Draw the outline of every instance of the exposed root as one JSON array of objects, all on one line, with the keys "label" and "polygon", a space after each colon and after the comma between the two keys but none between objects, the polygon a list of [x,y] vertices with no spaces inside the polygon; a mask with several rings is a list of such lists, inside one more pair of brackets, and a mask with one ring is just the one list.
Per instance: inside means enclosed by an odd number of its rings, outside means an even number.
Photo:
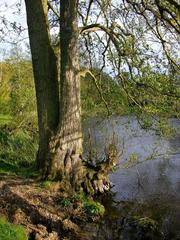
[{"label": "exposed root", "polygon": [[109,179],[109,175],[117,164],[118,158],[119,160],[120,155],[116,148],[115,144],[110,145],[109,147],[105,149],[105,159],[101,162],[94,165],[83,159],[81,154],[77,151],[75,147],[71,148],[64,148],[56,143],[55,146],[51,147],[50,155],[48,157],[47,162],[46,160],[48,166],[44,172],[45,173],[44,178],[51,180],[62,180],[70,183],[71,187],[76,191],[82,190],[86,192],[91,195],[97,194],[99,193],[103,193],[109,190],[112,186]]}]

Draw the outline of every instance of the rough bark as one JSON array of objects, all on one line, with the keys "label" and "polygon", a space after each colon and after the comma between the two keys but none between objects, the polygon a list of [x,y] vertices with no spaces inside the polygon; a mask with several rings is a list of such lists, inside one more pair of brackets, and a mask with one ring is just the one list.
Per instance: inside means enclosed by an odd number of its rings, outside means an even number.
[{"label": "rough bark", "polygon": [[59,119],[59,97],[57,63],[57,59],[52,48],[49,34],[47,14],[48,12],[47,4],[47,0],[25,0],[26,6],[27,20],[29,35],[32,58],[34,76],[37,102],[38,119],[39,131],[39,148],[37,156],[37,164],[39,169],[44,169],[45,160],[47,154],[50,136],[56,131],[58,125]]},{"label": "rough bark", "polygon": [[81,117],[80,90],[80,82],[79,59],[78,29],[77,20],[77,7],[78,1],[74,0],[70,1],[62,0],[61,2],[60,13],[61,16],[60,21],[60,38],[61,60],[60,81],[60,108],[59,125],[57,134],[53,137],[49,146],[50,155],[47,164],[47,170],[46,175],[50,178],[58,178],[63,175],[71,179],[71,182],[78,182],[77,178],[82,179],[83,172],[82,155],[82,140]]}]

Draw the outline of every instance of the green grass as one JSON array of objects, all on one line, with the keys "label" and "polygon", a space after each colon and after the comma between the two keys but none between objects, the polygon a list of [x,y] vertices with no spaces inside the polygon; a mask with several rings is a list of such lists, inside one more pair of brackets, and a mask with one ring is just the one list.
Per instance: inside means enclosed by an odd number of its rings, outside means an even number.
[{"label": "green grass", "polygon": [[30,178],[37,177],[39,173],[36,170],[35,165],[36,164],[32,163],[32,166],[27,167],[23,167],[22,168],[21,163],[14,163],[11,161],[0,159],[0,175],[13,176],[17,176],[26,178]]},{"label": "green grass", "polygon": [[3,159],[12,160],[12,162],[19,162],[17,161],[26,162],[30,162],[34,160],[36,155],[37,149],[37,137],[31,135],[26,131],[19,129],[13,132],[10,132],[7,130],[0,129],[0,159]]},{"label": "green grass", "polygon": [[37,142],[38,142],[37,138],[38,137],[33,135],[27,131],[20,129],[15,130],[17,131],[12,132],[7,129],[0,128],[0,174],[3,175],[15,175],[25,177],[30,177],[34,175],[35,173],[34,162],[36,157],[37,147],[38,146]]},{"label": "green grass", "polygon": [[12,117],[10,115],[0,114],[0,126],[11,123],[12,119]]},{"label": "green grass", "polygon": [[105,209],[103,205],[96,201],[95,201],[87,196],[82,192],[79,192],[81,193],[77,194],[76,199],[82,202],[83,204],[83,208],[86,214],[87,214],[91,216],[103,216],[105,212]]},{"label": "green grass", "polygon": [[0,175],[16,175],[18,170],[18,167],[13,164],[13,163],[0,159]]},{"label": "green grass", "polygon": [[28,240],[28,238],[24,228],[23,227],[18,225],[12,224],[6,221],[5,218],[1,217],[0,218],[0,240]]}]

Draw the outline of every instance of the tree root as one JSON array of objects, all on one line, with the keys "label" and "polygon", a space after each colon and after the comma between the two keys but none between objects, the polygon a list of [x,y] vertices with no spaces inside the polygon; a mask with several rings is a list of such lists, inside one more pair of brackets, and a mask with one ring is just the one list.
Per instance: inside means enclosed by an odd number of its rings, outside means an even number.
[{"label": "tree root", "polygon": [[48,160],[47,163],[49,163],[46,169],[44,177],[45,179],[54,180],[63,180],[67,185],[67,181],[76,192],[82,190],[87,193],[91,195],[107,192],[112,186],[112,185],[109,179],[109,175],[117,164],[119,158],[119,154],[116,148],[111,148],[111,151],[106,152],[106,157],[103,161],[94,165],[83,159],[81,155],[73,150],[69,149],[65,149],[58,147],[54,153],[52,153],[50,157],[51,161]]}]

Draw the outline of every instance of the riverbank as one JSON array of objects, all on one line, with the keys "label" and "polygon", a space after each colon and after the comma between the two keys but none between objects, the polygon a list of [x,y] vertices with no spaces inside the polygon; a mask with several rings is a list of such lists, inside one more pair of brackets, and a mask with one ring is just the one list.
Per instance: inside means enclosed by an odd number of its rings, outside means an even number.
[{"label": "riverbank", "polygon": [[16,177],[1,177],[0,184],[0,216],[6,218],[10,223],[21,225],[25,228],[28,240],[60,240],[58,239],[71,240],[81,239],[84,240],[89,238],[83,231],[83,226],[89,222],[97,222],[99,219],[104,210],[102,205],[96,203],[92,200],[85,198],[85,196],[79,195],[74,196],[72,192],[67,193],[58,183],[41,182],[31,179],[27,179]]},{"label": "riverbank", "polygon": [[[33,176],[37,178],[39,173],[33,172],[32,163],[25,164],[25,161],[16,161],[11,156],[18,156],[17,148],[14,148],[13,155],[8,155],[8,159],[0,160],[0,172],[1,176],[0,185],[0,216],[5,215],[10,222],[21,224],[25,227],[29,236],[29,240],[78,239],[99,240],[146,240],[144,239],[153,240],[157,239],[170,240],[176,240],[180,239],[179,223],[179,201],[180,197],[179,184],[179,151],[180,147],[179,122],[177,119],[172,120],[172,125],[177,131],[177,135],[170,138],[165,138],[152,131],[143,130],[135,118],[119,117],[115,116],[103,121],[98,121],[98,119],[90,119],[87,123],[89,131],[85,132],[85,141],[90,137],[89,142],[95,151],[93,160],[103,158],[104,148],[116,133],[117,142],[120,149],[123,148],[123,155],[121,156],[117,170],[113,172],[110,178],[114,185],[110,193],[103,195],[101,200],[106,210],[104,215],[98,222],[98,218],[90,213],[96,213],[96,206],[89,202],[81,195],[74,196],[70,191],[64,190],[55,183],[49,182],[41,182],[34,179]],[[27,171],[27,166],[31,166],[32,169]],[[149,233],[149,229],[154,230]],[[161,235],[156,235],[160,231]],[[86,148],[89,148],[88,143]]]}]

